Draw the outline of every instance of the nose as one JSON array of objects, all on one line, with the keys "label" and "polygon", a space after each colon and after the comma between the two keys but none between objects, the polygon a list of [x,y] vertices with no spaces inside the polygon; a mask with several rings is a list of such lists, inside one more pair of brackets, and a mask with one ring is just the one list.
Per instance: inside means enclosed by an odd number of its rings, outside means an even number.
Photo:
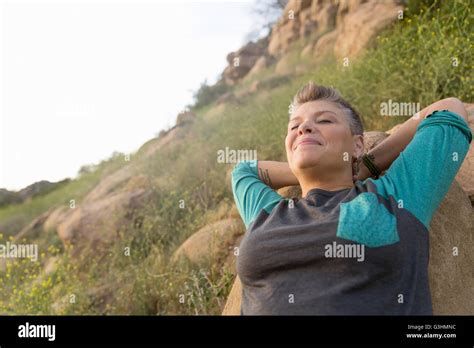
[{"label": "nose", "polygon": [[301,135],[305,133],[310,133],[314,132],[314,129],[312,127],[311,123],[307,121],[304,121],[298,128],[298,135]]}]

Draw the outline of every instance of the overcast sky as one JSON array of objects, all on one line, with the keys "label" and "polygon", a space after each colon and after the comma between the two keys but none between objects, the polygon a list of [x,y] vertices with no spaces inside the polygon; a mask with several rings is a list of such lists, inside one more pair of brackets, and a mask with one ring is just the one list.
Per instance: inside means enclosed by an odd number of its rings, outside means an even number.
[{"label": "overcast sky", "polygon": [[252,9],[254,0],[233,2],[227,1],[73,1],[56,1],[3,1],[1,8],[0,43],[1,48],[0,93],[1,112],[0,125],[0,188],[17,190],[39,180],[57,181],[67,177],[74,177],[82,165],[96,163],[110,156],[113,151],[133,152],[163,129],[172,126],[179,111],[192,101],[192,94],[206,77],[212,84],[227,64],[226,55],[242,46],[245,36],[253,27]]}]

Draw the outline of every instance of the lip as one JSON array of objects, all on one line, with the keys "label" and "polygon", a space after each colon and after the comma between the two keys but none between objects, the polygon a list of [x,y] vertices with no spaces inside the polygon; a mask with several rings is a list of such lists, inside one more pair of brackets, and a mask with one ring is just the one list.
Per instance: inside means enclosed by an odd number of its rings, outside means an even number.
[{"label": "lip", "polygon": [[295,150],[301,145],[323,145],[320,142],[315,139],[307,138],[305,138],[296,144],[295,149]]}]

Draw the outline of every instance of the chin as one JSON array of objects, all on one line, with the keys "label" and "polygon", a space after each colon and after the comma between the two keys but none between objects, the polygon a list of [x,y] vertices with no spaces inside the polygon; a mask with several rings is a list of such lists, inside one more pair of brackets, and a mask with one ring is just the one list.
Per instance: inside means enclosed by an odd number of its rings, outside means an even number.
[{"label": "chin", "polygon": [[293,158],[293,166],[294,168],[303,169],[310,168],[319,165],[321,162],[319,156],[298,156],[298,158]]}]

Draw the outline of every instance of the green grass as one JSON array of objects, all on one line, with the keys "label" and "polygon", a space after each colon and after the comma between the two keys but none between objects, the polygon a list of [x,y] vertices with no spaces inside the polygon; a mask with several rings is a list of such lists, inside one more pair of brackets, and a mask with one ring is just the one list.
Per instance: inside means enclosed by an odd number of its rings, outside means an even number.
[{"label": "green grass", "polygon": [[[225,183],[226,173],[235,163],[217,163],[217,151],[225,148],[257,150],[258,159],[286,160],[284,141],[291,99],[301,85],[311,80],[323,85],[331,85],[340,90],[342,94],[362,115],[366,130],[386,130],[407,118],[403,117],[386,118],[380,116],[380,103],[389,100],[404,102],[420,102],[422,107],[444,97],[455,96],[466,102],[473,102],[472,71],[472,44],[468,34],[473,32],[473,20],[468,0],[456,0],[431,7],[420,6],[418,13],[410,14],[380,35],[370,50],[346,67],[331,55],[321,58],[317,65],[299,59],[299,52],[306,42],[302,41],[295,44],[290,54],[291,60],[307,66],[307,70],[299,75],[293,74],[288,83],[267,87],[256,93],[247,95],[240,104],[229,104],[218,113],[214,102],[194,109],[198,116],[187,138],[148,158],[138,155],[131,160],[137,172],[147,176],[152,183],[150,202],[137,214],[140,224],[131,222],[120,227],[117,240],[93,252],[87,247],[78,259],[73,259],[58,240],[54,230],[46,233],[36,240],[45,251],[47,245],[53,245],[41,258],[42,263],[51,256],[59,257],[59,267],[43,280],[42,267],[26,262],[13,263],[5,272],[0,272],[0,314],[219,314],[232,284],[232,274],[213,263],[200,267],[184,262],[174,265],[168,261],[180,244],[200,228],[220,217],[219,209],[233,201],[231,187]],[[50,207],[68,202],[71,197],[80,200],[103,176],[125,165],[116,158],[96,171],[73,181],[57,190],[23,204],[0,209],[0,223],[7,235]],[[274,65],[234,88],[235,93],[249,87],[253,80],[274,77]],[[186,209],[178,209],[179,200],[184,200]],[[125,247],[131,247],[131,256],[124,256]],[[67,302],[72,293],[76,296],[76,303]],[[452,65],[452,57],[459,59],[457,68]],[[17,221],[16,229],[9,225],[9,221]],[[205,117],[212,112],[217,113],[212,117]],[[40,277],[41,282],[31,285]]]},{"label": "green grass", "polygon": [[70,200],[73,198],[78,205],[87,193],[104,177],[128,163],[124,161],[122,154],[117,154],[102,162],[94,171],[81,175],[76,179],[62,185],[46,194],[34,197],[21,204],[13,204],[0,208],[0,232],[6,235],[12,235],[18,232],[33,219],[53,207],[61,205],[69,205]]}]

